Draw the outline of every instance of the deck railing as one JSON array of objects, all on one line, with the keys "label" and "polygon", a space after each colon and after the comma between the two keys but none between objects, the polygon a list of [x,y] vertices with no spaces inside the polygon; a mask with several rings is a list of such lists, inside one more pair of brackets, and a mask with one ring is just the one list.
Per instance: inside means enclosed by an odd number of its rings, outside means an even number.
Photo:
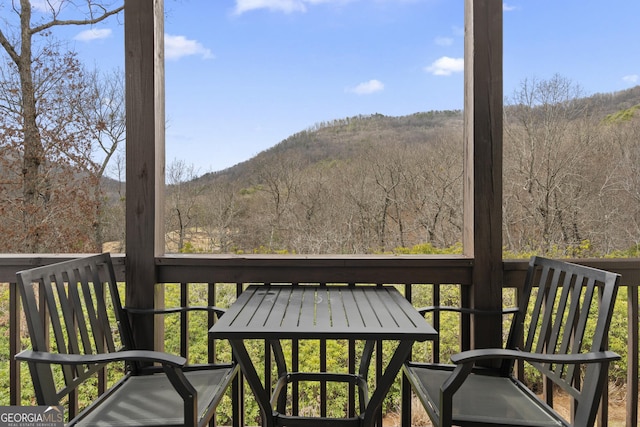
[{"label": "deck railing", "polygon": [[[247,283],[330,283],[351,285],[392,284],[397,286],[414,305],[450,305],[469,306],[473,260],[462,256],[394,257],[360,256],[273,257],[265,256],[200,256],[179,255],[157,258],[158,290],[165,293],[168,306],[206,303],[212,305],[227,306]],[[640,284],[640,260],[597,260],[577,260],[576,261],[622,274],[622,288],[619,293],[627,296],[627,335],[626,426],[636,426],[638,419],[638,288]],[[21,396],[20,384],[21,380],[20,366],[13,361],[13,355],[21,349],[21,311],[14,281],[16,271],[69,258],[70,256],[33,257],[25,256],[1,256],[0,261],[0,284],[0,290],[9,292],[8,320],[10,325],[9,349],[2,349],[2,364],[8,365],[10,386],[9,398],[4,397],[0,405],[30,404]],[[177,351],[187,358],[195,357],[189,343],[207,341],[207,359],[224,358],[225,344],[208,341],[206,330],[216,319],[207,318],[204,329],[201,322],[191,322],[190,317],[182,313],[177,324],[178,331],[167,332],[168,336],[181,335]],[[504,281],[505,295],[515,297],[523,281],[527,265],[527,261],[504,261]],[[470,347],[472,317],[464,316],[456,319],[452,332],[450,319],[445,329],[441,329],[441,336],[456,337],[457,345],[456,351]],[[411,401],[408,386],[398,382],[395,395],[403,398],[388,401],[384,412],[400,412],[405,425],[411,425]],[[289,409],[294,412],[309,412],[324,415],[333,410],[326,386],[320,386],[318,404],[311,408],[296,398],[291,399]],[[232,404],[234,424],[253,425],[257,423],[256,413],[247,414],[243,396],[244,388],[235,386],[233,393],[239,405]],[[446,361],[445,346],[435,343],[414,348],[414,357]],[[319,370],[333,369],[325,341],[313,343]],[[290,366],[294,369],[307,362],[300,354],[302,342],[290,342],[291,353]],[[357,342],[342,343],[347,349],[348,370],[354,372],[357,368]],[[269,349],[265,346],[259,356],[265,361],[264,376],[269,383],[274,380]],[[373,365],[372,382],[386,361],[384,349],[379,345]],[[604,396],[606,403],[601,406],[599,425],[608,426],[608,396]],[[349,401],[346,410],[350,416],[355,411],[356,391],[352,389],[348,390]],[[117,274],[123,281],[125,267],[124,258],[115,256]],[[428,319],[438,329],[442,328],[445,314],[435,314]],[[379,415],[379,426],[383,416],[382,410]]]}]

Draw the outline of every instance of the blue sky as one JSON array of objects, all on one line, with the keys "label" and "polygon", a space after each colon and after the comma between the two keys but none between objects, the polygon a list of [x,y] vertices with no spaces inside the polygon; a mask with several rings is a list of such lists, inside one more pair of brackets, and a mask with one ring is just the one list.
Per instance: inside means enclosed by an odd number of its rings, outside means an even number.
[{"label": "blue sky", "polygon": [[[360,114],[405,115],[429,110],[461,109],[463,101],[463,48],[464,0],[165,0],[166,104],[167,122],[166,163],[179,159],[195,167],[199,174],[220,170],[250,158],[291,135],[317,123]],[[511,96],[524,79],[548,79],[557,73],[580,86],[586,94],[619,91],[640,84],[640,41],[638,27],[640,0],[506,0],[504,6],[504,95]],[[122,20],[112,20],[89,29],[76,27],[57,31],[56,36],[69,39],[87,65],[105,69],[124,68]]]}]

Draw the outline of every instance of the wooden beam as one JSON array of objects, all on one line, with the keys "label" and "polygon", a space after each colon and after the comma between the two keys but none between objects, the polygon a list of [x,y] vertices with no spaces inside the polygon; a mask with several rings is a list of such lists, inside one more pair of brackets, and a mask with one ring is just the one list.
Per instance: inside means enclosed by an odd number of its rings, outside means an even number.
[{"label": "wooden beam", "polygon": [[[127,133],[126,156],[126,304],[131,307],[144,308],[153,308],[156,297],[161,297],[155,292],[156,284],[155,257],[164,254],[164,216],[165,120],[164,57],[164,13],[163,0],[125,0],[126,128]],[[133,322],[134,338],[142,348],[154,349],[154,322],[152,316]],[[156,336],[155,341],[161,342],[162,336]]]},{"label": "wooden beam", "polygon": [[[465,92],[464,115],[464,222],[463,243],[465,255],[474,258],[473,281],[471,300],[473,308],[493,310],[501,309],[502,271],[502,176],[503,76],[502,72],[503,46],[502,0],[465,0]],[[472,326],[472,348],[480,348],[502,346],[501,316],[475,316]]]}]

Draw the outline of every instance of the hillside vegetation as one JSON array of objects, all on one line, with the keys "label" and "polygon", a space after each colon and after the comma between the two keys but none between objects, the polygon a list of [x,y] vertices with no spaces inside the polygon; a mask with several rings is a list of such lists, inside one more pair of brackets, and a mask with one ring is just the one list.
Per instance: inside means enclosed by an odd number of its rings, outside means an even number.
[{"label": "hillside vegetation", "polygon": [[[296,134],[251,159],[226,170],[197,177],[190,166],[178,161],[167,168],[168,190],[166,208],[167,247],[173,252],[246,253],[333,253],[337,254],[419,252],[426,248],[456,250],[461,242],[462,218],[463,116],[461,111],[435,111],[390,118],[379,114],[347,118],[318,124]],[[640,87],[620,92],[579,98],[576,86],[557,75],[549,81],[526,81],[505,106],[503,210],[505,251],[511,255],[536,253],[560,256],[637,255],[640,233]],[[122,220],[111,219],[110,240],[123,241]],[[110,214],[118,219],[125,199],[115,197]]]}]

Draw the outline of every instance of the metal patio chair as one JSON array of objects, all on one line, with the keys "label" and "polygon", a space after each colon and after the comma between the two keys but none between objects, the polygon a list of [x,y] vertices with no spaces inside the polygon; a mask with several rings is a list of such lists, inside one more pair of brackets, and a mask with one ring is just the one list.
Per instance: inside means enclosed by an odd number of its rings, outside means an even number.
[{"label": "metal patio chair", "polygon": [[[525,281],[505,349],[480,349],[461,352],[451,357],[452,365],[405,362],[404,372],[435,426],[570,426],[585,427],[593,425],[604,388],[608,386],[608,368],[610,363],[621,357],[607,349],[607,338],[616,296],[619,275],[583,266],[534,256],[530,261]],[[539,371],[541,375],[574,399],[573,410],[570,421],[565,419],[514,375],[515,361],[525,361]],[[493,361],[494,368],[487,367],[487,361]]]},{"label": "metal patio chair", "polygon": [[[27,270],[17,273],[17,281],[23,304],[32,347],[17,354],[15,359],[28,362],[38,404],[55,406],[67,403],[69,425],[82,426],[206,426],[214,415],[216,407],[237,372],[237,366],[233,363],[221,364],[187,365],[185,358],[161,352],[137,349],[132,336],[129,316],[121,303],[110,254],[103,254]],[[115,362],[125,362],[124,376],[80,412],[75,404],[79,387],[97,377],[99,382],[105,382],[106,365]],[[205,307],[218,312],[215,307]]]}]

